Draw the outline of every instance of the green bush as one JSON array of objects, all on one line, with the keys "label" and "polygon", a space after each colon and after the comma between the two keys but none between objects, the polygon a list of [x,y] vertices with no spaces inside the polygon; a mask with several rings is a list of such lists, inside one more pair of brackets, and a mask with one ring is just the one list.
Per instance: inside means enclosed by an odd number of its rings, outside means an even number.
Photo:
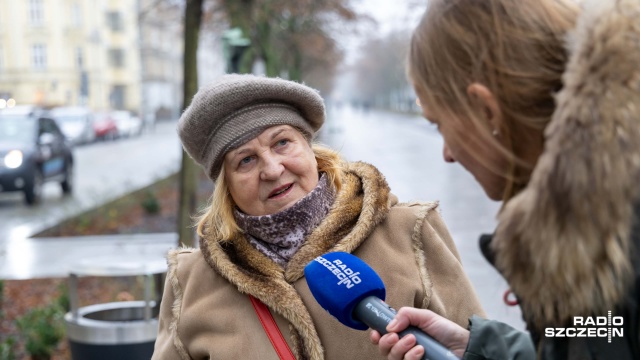
[{"label": "green bush", "polygon": [[64,338],[63,318],[63,314],[59,306],[55,305],[33,309],[28,312],[17,320],[17,324],[22,336],[24,337],[26,350],[32,357],[46,358],[50,358],[58,344]]},{"label": "green bush", "polygon": [[26,350],[33,358],[44,359],[49,359],[57,347],[59,343],[64,337],[64,311],[57,301],[50,305],[42,308],[36,308],[31,310],[24,315],[17,319],[17,325],[22,337],[24,338]]}]

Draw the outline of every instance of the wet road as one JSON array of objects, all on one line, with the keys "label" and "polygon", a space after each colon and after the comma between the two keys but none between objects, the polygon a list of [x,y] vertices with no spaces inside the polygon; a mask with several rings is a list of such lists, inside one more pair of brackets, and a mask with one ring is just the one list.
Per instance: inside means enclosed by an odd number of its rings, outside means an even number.
[{"label": "wet road", "polygon": [[[508,287],[499,275],[482,257],[478,248],[478,235],[493,231],[499,204],[488,200],[475,180],[459,164],[446,164],[442,158],[442,141],[436,130],[418,116],[376,111],[367,112],[347,107],[328,109],[328,119],[320,135],[320,141],[337,149],[349,160],[362,160],[377,166],[386,177],[393,193],[402,201],[419,200],[439,200],[442,214],[457,245],[465,268],[473,283],[489,317],[523,328],[519,309],[505,306],[501,296]],[[45,199],[38,208],[29,208],[23,205],[21,196],[0,195],[0,279],[12,279],[54,276],[66,276],[68,263],[74,259],[98,255],[116,258],[129,256],[157,261],[176,242],[174,237],[142,237],[138,239],[89,241],[62,242],[51,239],[44,241],[26,237],[59,221],[137,188],[142,187],[177,170],[179,166],[180,150],[174,122],[157,125],[156,132],[135,139],[77,148],[75,153],[77,162],[76,187],[73,197],[63,199],[58,184],[48,184],[45,190]]]}]

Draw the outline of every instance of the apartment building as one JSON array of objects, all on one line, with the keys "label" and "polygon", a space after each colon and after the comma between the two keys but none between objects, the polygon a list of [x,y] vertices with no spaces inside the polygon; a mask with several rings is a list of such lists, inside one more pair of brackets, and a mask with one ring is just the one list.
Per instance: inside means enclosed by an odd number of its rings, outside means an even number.
[{"label": "apartment building", "polygon": [[139,111],[141,100],[141,89],[140,28],[138,22],[138,0],[0,0],[0,83],[0,99],[14,98],[17,104],[66,105],[86,105],[94,109],[125,109]]}]

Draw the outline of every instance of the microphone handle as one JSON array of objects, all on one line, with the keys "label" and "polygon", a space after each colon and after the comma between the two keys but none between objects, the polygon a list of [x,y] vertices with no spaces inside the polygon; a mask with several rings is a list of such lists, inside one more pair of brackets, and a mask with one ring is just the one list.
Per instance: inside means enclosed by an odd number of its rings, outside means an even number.
[{"label": "microphone handle", "polygon": [[[356,306],[353,312],[354,318],[361,321],[372,329],[376,330],[383,335],[387,333],[386,327],[389,323],[396,315],[396,311],[380,299],[374,296],[368,296],[359,302]],[[423,346],[425,350],[422,360],[450,360],[459,359],[448,349],[439,343],[434,339],[416,327],[411,326],[399,333],[399,337],[403,337],[408,334],[414,334],[417,344]]]}]

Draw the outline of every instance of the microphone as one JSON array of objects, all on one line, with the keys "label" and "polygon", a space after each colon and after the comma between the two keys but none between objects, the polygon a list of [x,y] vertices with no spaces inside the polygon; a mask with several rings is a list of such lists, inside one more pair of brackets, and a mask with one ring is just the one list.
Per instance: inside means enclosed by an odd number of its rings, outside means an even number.
[{"label": "microphone", "polygon": [[[376,272],[363,261],[356,256],[343,252],[332,252],[317,257],[305,266],[304,272],[309,288],[314,297],[322,307],[344,325],[359,330],[374,329],[383,334],[387,333],[386,326],[396,316],[396,311],[384,302],[386,292],[384,284]],[[458,359],[452,352],[417,327],[411,326],[399,333],[400,338],[412,333],[415,337],[417,344],[422,345],[425,350],[422,360],[449,360]]]}]

